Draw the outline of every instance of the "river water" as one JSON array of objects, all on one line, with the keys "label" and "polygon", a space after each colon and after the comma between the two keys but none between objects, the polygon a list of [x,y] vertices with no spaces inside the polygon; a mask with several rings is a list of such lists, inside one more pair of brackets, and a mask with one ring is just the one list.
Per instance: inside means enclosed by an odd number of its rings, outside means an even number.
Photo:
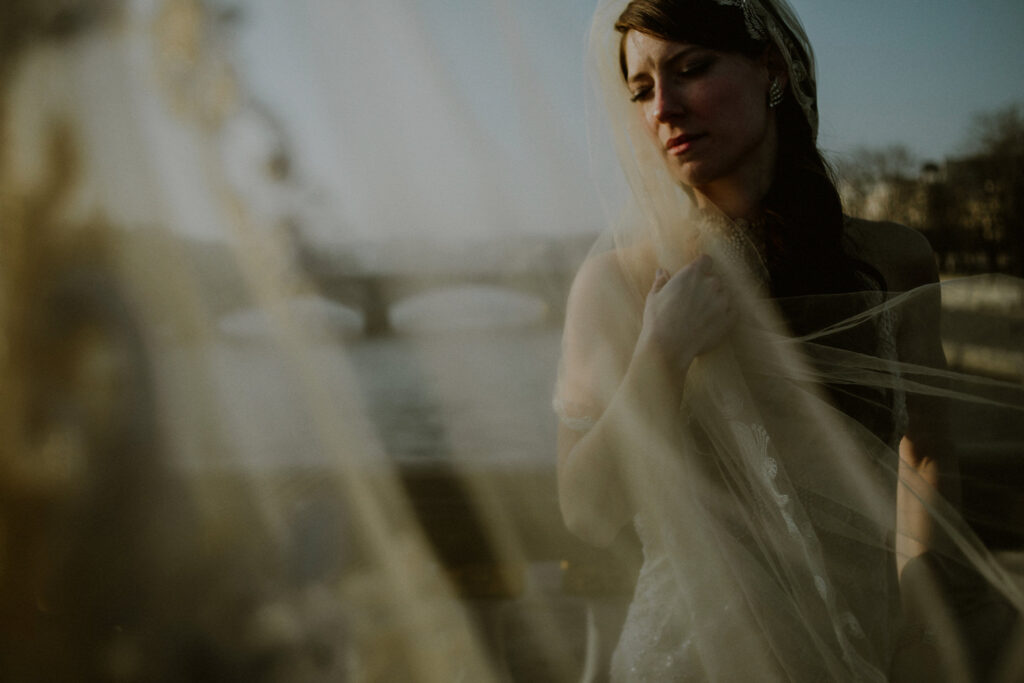
[{"label": "river water", "polygon": [[[526,296],[494,288],[461,287],[418,297],[395,306],[391,313],[395,334],[379,337],[364,337],[357,313],[321,300],[298,302],[296,308],[305,310],[304,317],[330,333],[303,351],[318,377],[345,395],[336,411],[355,410],[368,417],[371,439],[395,460],[435,458],[506,464],[554,464],[556,419],[551,408],[562,330],[545,317],[545,304]],[[299,404],[310,399],[310,392],[298,384],[294,367],[269,352],[267,324],[252,310],[221,319],[222,340],[212,362],[221,395],[244,397],[227,405],[234,440],[241,445],[249,461],[271,466],[302,464],[314,425],[305,424]]]},{"label": "river water", "polygon": [[453,457],[506,462],[554,460],[556,419],[551,409],[551,397],[556,371],[560,331],[546,327],[534,326],[418,336],[406,336],[360,341],[350,347],[350,357],[360,381],[361,390],[372,421],[387,452],[395,458]]},{"label": "river water", "polygon": [[[497,464],[538,464],[554,462],[556,421],[551,405],[560,348],[561,329],[545,317],[545,303],[513,291],[481,287],[458,287],[419,296],[397,304],[390,312],[395,334],[379,337],[362,335],[360,314],[324,300],[292,302],[303,320],[330,333],[302,349],[316,377],[345,398],[327,407],[328,418],[352,424],[345,412],[358,411],[371,432],[357,438],[395,460],[438,458]],[[273,466],[301,464],[306,456],[318,450],[310,435],[320,429],[301,406],[316,394],[295,381],[298,373],[267,345],[271,335],[253,311],[227,316],[220,321],[222,336],[210,364],[230,436],[249,462]],[[1020,368],[1020,349],[972,348],[962,329],[947,329],[946,353],[958,368],[996,375],[1003,366]],[[1007,309],[992,309],[990,302],[958,299],[959,290],[950,288],[945,317],[951,325],[968,313],[971,325],[996,322],[1006,325],[1019,321]],[[184,387],[183,403],[210,390],[202,387]],[[996,303],[1009,299],[1000,291]],[[978,285],[969,291],[988,293]]]}]

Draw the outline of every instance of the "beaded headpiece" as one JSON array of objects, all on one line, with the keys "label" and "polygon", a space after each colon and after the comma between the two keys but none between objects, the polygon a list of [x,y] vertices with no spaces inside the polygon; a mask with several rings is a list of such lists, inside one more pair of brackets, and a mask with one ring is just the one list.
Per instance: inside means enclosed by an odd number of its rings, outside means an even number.
[{"label": "beaded headpiece", "polygon": [[818,120],[814,60],[810,43],[802,26],[795,13],[784,0],[715,0],[721,5],[738,7],[742,9],[748,35],[755,40],[769,40],[775,45],[786,62],[789,74],[790,91],[804,113],[816,138]]}]

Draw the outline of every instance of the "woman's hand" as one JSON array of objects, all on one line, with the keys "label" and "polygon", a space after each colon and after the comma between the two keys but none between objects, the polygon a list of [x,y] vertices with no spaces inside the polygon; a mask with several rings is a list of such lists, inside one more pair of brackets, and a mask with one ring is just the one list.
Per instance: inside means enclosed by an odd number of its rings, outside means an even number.
[{"label": "woman's hand", "polygon": [[735,313],[723,282],[715,271],[710,256],[703,255],[672,276],[659,268],[645,302],[642,326],[637,349],[656,353],[672,372],[684,374],[695,357],[716,347],[735,322]]}]

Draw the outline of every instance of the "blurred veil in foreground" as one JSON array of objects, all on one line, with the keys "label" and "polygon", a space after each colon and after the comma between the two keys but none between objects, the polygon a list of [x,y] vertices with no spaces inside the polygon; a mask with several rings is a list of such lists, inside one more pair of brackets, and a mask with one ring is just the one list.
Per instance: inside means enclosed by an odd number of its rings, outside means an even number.
[{"label": "blurred veil in foreground", "polygon": [[[0,277],[0,680],[211,681],[451,681],[600,679],[621,620],[637,548],[627,539],[596,560],[561,527],[554,485],[554,418],[547,405],[557,375],[558,324],[569,281],[604,219],[586,181],[586,155],[563,132],[512,3],[496,2],[488,11],[498,43],[484,30],[474,39],[506,55],[498,81],[507,83],[518,106],[494,131],[493,109],[472,99],[491,89],[429,41],[460,30],[397,0],[357,3],[306,0],[273,10],[269,1],[229,5],[198,0],[7,0],[0,13]],[[231,31],[250,9],[290,20],[263,43],[249,47],[289,99],[316,98],[289,112],[295,124],[332,135],[291,139],[283,115],[250,94]],[[983,388],[988,403],[1020,407],[1019,391],[996,382]],[[429,292],[447,287],[450,301],[437,316]],[[1022,520],[999,520],[1012,535]],[[437,322],[455,308],[460,323]],[[401,378],[403,362],[421,384]],[[325,67],[310,74],[291,62]]]},{"label": "blurred veil in foreground", "polygon": [[[0,306],[3,374],[0,497],[0,677],[4,680],[488,680],[478,642],[417,525],[366,414],[344,352],[321,309],[304,313],[293,302],[313,298],[281,220],[261,211],[280,188],[284,161],[261,149],[239,163],[230,138],[250,107],[217,33],[219,14],[198,2],[31,2],[4,3],[0,95],[2,125]],[[220,323],[226,310],[249,311],[247,339],[229,339]]]},{"label": "blurred veil in foreground", "polygon": [[[554,327],[536,296],[498,297],[497,310],[511,311],[526,341],[511,327],[496,353],[520,357],[536,377],[528,400],[503,359],[474,358],[472,337],[491,320],[505,271],[531,263],[536,251],[516,254],[516,227],[541,220],[584,225],[586,212],[567,208],[565,189],[545,183],[564,159],[537,153],[547,173],[502,174],[497,154],[478,151],[491,143],[505,155],[530,153],[511,141],[491,140],[445,90],[446,70],[410,7],[400,3],[242,3],[236,6],[194,0],[6,2],[0,12],[0,243],[0,362],[3,366],[0,450],[0,680],[484,681],[501,678],[493,656],[500,616],[485,608],[469,612],[456,593],[489,599],[523,593],[523,538],[506,502],[522,494],[514,509],[557,521],[551,454],[555,419],[548,406],[558,342],[557,313],[577,259],[517,281],[552,301]],[[402,312],[371,279],[383,271],[414,294],[467,281],[476,294],[462,310],[467,342],[430,334],[431,315],[411,316],[428,334],[397,340],[387,334]],[[316,98],[287,113],[326,134],[292,141],[279,113],[249,94],[232,35],[251,13],[278,15],[266,44],[248,45],[276,87]],[[540,604],[532,637],[548,669],[580,658],[566,653]],[[510,467],[517,486],[491,496],[485,474]],[[491,244],[479,262],[451,277],[445,264],[465,262],[474,240]],[[459,458],[487,450],[495,467],[460,467]],[[387,42],[373,28],[405,46],[362,62]],[[529,357],[540,319],[544,363]],[[388,79],[408,90],[373,102]],[[527,449],[541,468],[513,467]],[[457,419],[470,403],[484,423]],[[426,377],[410,389],[402,371]],[[507,404],[527,404],[526,414],[508,414]]]}]

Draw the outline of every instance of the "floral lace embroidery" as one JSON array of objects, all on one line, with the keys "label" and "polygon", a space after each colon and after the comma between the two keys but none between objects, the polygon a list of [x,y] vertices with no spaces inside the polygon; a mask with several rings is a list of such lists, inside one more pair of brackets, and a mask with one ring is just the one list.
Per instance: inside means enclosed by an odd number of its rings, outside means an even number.
[{"label": "floral lace embroidery", "polygon": [[[756,453],[761,462],[763,480],[776,503],[790,535],[801,540],[808,547],[817,542],[814,533],[809,527],[801,530],[795,520],[791,510],[791,499],[789,495],[779,491],[777,483],[779,465],[776,459],[769,454],[770,436],[762,424],[749,424],[733,419],[730,424],[735,437],[743,449]],[[847,636],[864,639],[865,635],[855,616],[849,611],[837,612],[837,619],[843,630],[837,634],[841,642],[848,646]],[[831,598],[828,582],[822,573],[814,572],[813,577],[814,585],[821,599],[832,609],[837,608]],[[808,553],[807,559],[811,567],[818,565]],[[844,657],[849,656],[844,646]]]},{"label": "floral lace embroidery", "polygon": [[766,7],[766,3],[755,0],[715,0],[721,5],[738,7],[742,10],[748,35],[755,40],[769,40],[781,51],[789,69],[791,93],[801,107],[812,128],[816,134],[818,123],[818,115],[816,99],[816,88],[813,70],[813,61],[810,51],[805,48],[807,36],[800,35],[799,26],[787,26],[784,18],[781,23]]},{"label": "floral lace embroidery", "polygon": [[765,221],[750,221],[743,219],[731,219],[712,211],[701,211],[701,219],[697,224],[700,237],[703,242],[710,241],[718,248],[720,255],[734,266],[742,270],[761,289],[767,291],[770,278],[764,255],[766,247],[765,228]]}]

